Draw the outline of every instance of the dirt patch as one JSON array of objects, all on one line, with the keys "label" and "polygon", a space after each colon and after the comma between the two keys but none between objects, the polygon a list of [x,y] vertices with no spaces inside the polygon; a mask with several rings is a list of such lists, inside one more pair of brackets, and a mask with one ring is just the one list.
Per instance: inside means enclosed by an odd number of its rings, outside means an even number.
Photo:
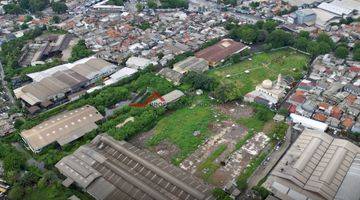
[{"label": "dirt patch", "polygon": [[180,167],[192,173],[196,173],[198,166],[206,160],[209,156],[219,145],[224,144],[228,147],[215,162],[221,162],[227,157],[229,153],[233,151],[237,142],[244,136],[247,131],[245,127],[239,125],[229,120],[224,120],[226,121],[217,122],[209,125],[210,131],[215,134],[210,138],[200,147],[192,154],[180,164]]},{"label": "dirt patch", "polygon": [[216,106],[219,111],[226,115],[230,116],[236,120],[240,119],[242,117],[251,117],[254,111],[253,112],[253,108],[247,105],[239,103],[240,102],[231,102],[222,104]]},{"label": "dirt patch", "polygon": [[139,148],[147,148],[146,142],[155,134],[155,130],[153,128],[152,130],[136,135],[136,136],[129,140],[129,142],[135,146],[137,146]]},{"label": "dirt patch", "polygon": [[159,155],[166,160],[171,161],[171,159],[177,155],[180,151],[180,150],[176,145],[171,143],[168,141],[164,140],[154,147],[150,148],[154,151]]},{"label": "dirt patch", "polygon": [[129,142],[135,146],[139,147],[137,148],[145,149],[145,148],[157,154],[167,161],[171,162],[171,158],[173,157],[180,152],[179,148],[177,146],[166,140],[162,141],[158,145],[150,147],[146,144],[149,139],[155,134],[155,130],[153,128],[152,130],[139,134],[131,139]]},{"label": "dirt patch", "polygon": [[270,121],[266,123],[265,124],[263,130],[264,133],[269,134],[273,129],[276,124],[275,122],[271,120],[272,121]]},{"label": "dirt patch", "polygon": [[259,154],[263,150],[269,139],[264,133],[257,133],[240,149],[232,153],[227,159],[224,166],[221,166],[213,175],[213,180],[214,180],[213,184],[219,187],[223,187],[230,181],[235,181],[236,179],[247,166],[255,156]]}]

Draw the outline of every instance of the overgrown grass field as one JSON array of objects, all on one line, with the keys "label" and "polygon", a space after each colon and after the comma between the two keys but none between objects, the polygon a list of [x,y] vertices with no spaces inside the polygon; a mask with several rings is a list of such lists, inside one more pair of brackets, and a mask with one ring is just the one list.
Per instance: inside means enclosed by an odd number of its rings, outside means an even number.
[{"label": "overgrown grass field", "polygon": [[[179,148],[180,152],[173,159],[172,157],[172,162],[176,165],[180,164],[181,162],[201,145],[210,134],[208,127],[209,124],[214,120],[213,111],[211,107],[207,105],[199,105],[192,108],[186,108],[180,109],[176,111],[167,117],[164,118],[159,121],[155,128],[155,133],[153,137],[148,140],[148,145],[152,146],[156,145],[165,140],[166,140],[174,144]],[[193,135],[194,131],[200,131],[201,134],[198,137]]]}]

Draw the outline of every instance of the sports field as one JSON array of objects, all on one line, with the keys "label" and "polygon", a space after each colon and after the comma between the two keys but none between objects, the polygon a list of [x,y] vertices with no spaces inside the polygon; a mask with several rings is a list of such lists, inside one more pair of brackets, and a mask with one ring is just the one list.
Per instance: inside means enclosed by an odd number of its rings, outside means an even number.
[{"label": "sports field", "polygon": [[232,65],[230,66],[226,66],[213,69],[208,74],[212,77],[216,78],[219,82],[224,83],[229,83],[234,85],[239,96],[242,96],[254,89],[256,85],[267,79],[275,80],[280,72],[283,75],[289,75],[295,78],[300,78],[303,71],[308,64],[309,60],[308,56],[290,49],[281,50],[267,53],[262,53],[255,55],[249,59]]}]

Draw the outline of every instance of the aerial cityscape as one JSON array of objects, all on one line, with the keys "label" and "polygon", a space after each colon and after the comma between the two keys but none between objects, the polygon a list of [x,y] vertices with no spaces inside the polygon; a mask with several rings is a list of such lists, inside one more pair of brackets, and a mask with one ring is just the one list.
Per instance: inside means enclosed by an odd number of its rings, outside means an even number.
[{"label": "aerial cityscape", "polygon": [[0,0],[0,199],[9,200],[360,200],[360,0]]}]

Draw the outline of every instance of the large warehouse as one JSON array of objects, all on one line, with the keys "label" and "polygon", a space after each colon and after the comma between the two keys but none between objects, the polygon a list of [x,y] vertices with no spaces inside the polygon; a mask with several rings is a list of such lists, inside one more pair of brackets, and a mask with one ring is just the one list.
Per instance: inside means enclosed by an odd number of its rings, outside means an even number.
[{"label": "large warehouse", "polygon": [[62,146],[71,142],[81,137],[92,130],[97,128],[96,122],[104,118],[94,107],[88,105],[81,108],[65,112],[61,114],[55,116],[28,130],[24,131],[20,134],[24,141],[29,147],[33,152],[37,153],[41,151],[41,149],[55,142]]},{"label": "large warehouse", "polygon": [[64,186],[68,187],[74,183],[98,200],[106,200],[119,199],[120,196],[122,200],[170,200],[174,199],[183,200],[211,200],[215,198],[211,195],[212,187],[204,183],[192,175],[168,163],[157,155],[153,154],[146,150],[142,150],[125,141],[118,141],[105,134],[97,136],[90,144],[83,145],[72,154],[65,157],[56,164],[56,168],[67,177],[63,182]]},{"label": "large warehouse", "polygon": [[54,67],[44,71],[33,73],[27,75],[34,81],[31,83],[23,86],[14,90],[15,96],[22,101],[25,106],[29,110],[35,111],[41,108],[45,108],[57,102],[66,101],[66,97],[71,94],[77,92],[88,85],[93,83],[100,78],[107,76],[114,72],[116,70],[117,66],[96,57],[88,57],[75,62]]},{"label": "large warehouse", "polygon": [[357,146],[346,140],[334,138],[323,132],[306,129],[304,131],[279,162],[273,170],[264,185],[267,188],[276,196],[281,199],[288,200],[292,199],[307,200],[360,200],[360,192],[358,188],[360,184],[360,147]]}]

